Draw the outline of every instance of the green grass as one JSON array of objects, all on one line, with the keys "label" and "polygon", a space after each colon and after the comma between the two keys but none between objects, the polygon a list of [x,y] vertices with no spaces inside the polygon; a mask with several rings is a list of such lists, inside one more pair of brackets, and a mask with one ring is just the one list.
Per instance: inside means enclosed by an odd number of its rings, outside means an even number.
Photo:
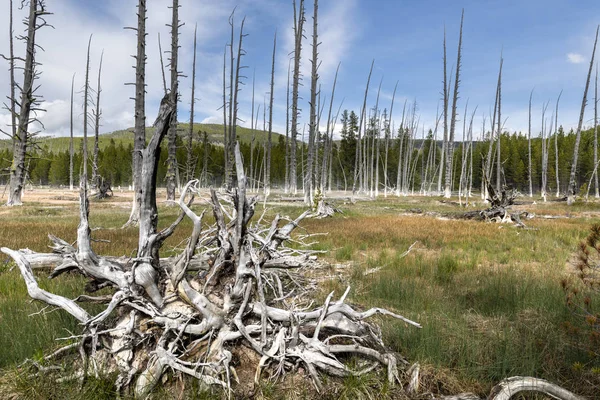
[{"label": "green grass", "polygon": [[[569,209],[563,202],[520,206],[539,215],[571,216],[557,219],[534,219],[525,222],[531,230],[520,230],[507,226],[469,221],[443,220],[426,216],[403,215],[408,210],[417,206],[427,211],[461,212],[457,205],[442,203],[434,198],[391,198],[342,206],[344,213],[331,219],[303,221],[301,233],[327,232],[313,248],[326,251],[325,261],[351,265],[339,271],[332,270],[332,279],[323,283],[323,295],[334,288],[339,297],[349,283],[353,287],[348,300],[363,307],[384,306],[422,324],[421,330],[387,318],[378,318],[386,344],[409,360],[422,364],[424,389],[446,394],[469,390],[484,396],[495,383],[508,376],[529,375],[548,379],[591,398],[600,391],[600,360],[584,350],[585,335],[571,333],[564,326],[582,327],[584,322],[567,308],[561,282],[569,273],[569,260],[591,225],[600,215],[598,203],[579,203]],[[60,312],[28,316],[42,309],[41,304],[29,302],[22,280],[16,270],[9,271],[10,264],[0,271],[0,366],[7,367],[28,358],[39,357],[57,346],[55,338],[77,330],[77,322]],[[74,240],[77,221],[76,204],[53,209],[40,204],[30,204],[0,215],[2,234],[0,246],[46,251],[46,233],[53,233],[69,241]],[[137,245],[137,231],[116,229],[127,220],[128,208],[94,201],[90,218],[93,226],[102,226],[93,236],[111,241],[94,245],[99,254],[130,255]],[[324,398],[393,398],[399,394],[385,386],[379,374],[341,380]],[[51,282],[38,273],[39,284],[48,290],[70,297],[80,293],[85,279],[69,274]],[[189,235],[192,226],[185,220],[165,246],[165,255]],[[284,398],[291,393],[266,384],[259,389],[264,398]],[[302,206],[270,207],[269,216],[277,213],[294,217],[302,212]],[[166,227],[176,216],[178,209],[161,207],[159,224]],[[195,398],[210,398],[210,394],[193,390]],[[417,244],[408,255],[402,255],[416,240]],[[111,390],[99,388],[100,398]],[[257,217],[262,211],[262,205],[257,205]],[[30,398],[45,398],[31,394]],[[197,212],[204,207],[195,205]],[[212,221],[207,212],[206,222]]]}]

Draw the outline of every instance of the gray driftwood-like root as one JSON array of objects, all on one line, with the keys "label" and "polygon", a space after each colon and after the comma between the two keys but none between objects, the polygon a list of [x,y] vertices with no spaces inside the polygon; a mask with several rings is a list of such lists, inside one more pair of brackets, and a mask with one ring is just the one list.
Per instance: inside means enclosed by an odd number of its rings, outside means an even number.
[{"label": "gray driftwood-like root", "polygon": [[[76,247],[51,235],[53,253],[47,254],[1,248],[19,267],[31,297],[66,311],[80,321],[83,330],[67,339],[79,343],[67,349],[78,348],[82,358],[77,374],[68,377],[60,376],[56,379],[84,378],[86,374],[117,373],[116,387],[121,391],[132,391],[137,398],[145,398],[163,379],[164,374],[170,372],[191,376],[206,386],[214,386],[230,392],[235,379],[236,351],[243,347],[251,349],[256,355],[255,381],[265,377],[276,378],[303,368],[318,390],[322,388],[321,373],[336,376],[360,375],[382,364],[392,385],[399,380],[398,364],[405,362],[387,350],[377,327],[367,321],[372,315],[379,314],[396,318],[416,327],[421,325],[380,307],[359,312],[346,302],[350,287],[338,298],[332,292],[319,308],[301,307],[309,302],[305,284],[308,277],[302,272],[316,265],[315,253],[297,248],[302,238],[291,236],[303,219],[314,216],[307,211],[294,220],[278,216],[270,223],[252,222],[256,199],[246,196],[246,180],[238,145],[235,152],[237,187],[226,193],[211,192],[211,207],[216,223],[209,227],[190,206],[200,184],[196,179],[188,182],[178,202],[182,214],[167,228],[158,232],[155,185],[159,146],[168,129],[174,108],[167,95],[161,105],[153,136],[143,153],[139,245],[136,257],[129,259],[98,256],[92,249],[88,219],[88,201],[83,184],[80,197],[81,216]],[[113,289],[109,295],[97,296],[83,294],[75,300],[52,294],[39,288],[32,272],[32,264],[53,265],[51,278],[72,270],[89,277],[87,292],[107,287]],[[159,250],[164,241],[185,217],[193,222],[193,230],[182,253],[167,259],[159,259]],[[107,306],[100,314],[90,315],[78,302],[95,302]],[[350,355],[365,361],[353,370],[345,361]],[[285,246],[291,238],[295,248]],[[45,367],[37,373],[51,370]]]}]

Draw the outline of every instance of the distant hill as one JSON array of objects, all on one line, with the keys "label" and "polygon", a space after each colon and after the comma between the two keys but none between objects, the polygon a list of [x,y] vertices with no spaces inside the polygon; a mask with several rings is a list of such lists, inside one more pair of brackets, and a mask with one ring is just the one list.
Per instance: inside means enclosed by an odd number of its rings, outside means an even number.
[{"label": "distant hill", "polygon": [[[107,147],[112,139],[117,145],[122,144],[126,146],[133,143],[133,128],[116,131],[99,135],[99,145],[100,149]],[[195,141],[201,140],[200,132],[207,132],[211,144],[223,144],[223,125],[215,124],[202,124],[198,123],[194,125]],[[69,137],[48,137],[38,137],[36,140],[40,148],[46,148],[47,150],[55,153],[69,150]],[[250,143],[254,134],[256,143],[262,143],[267,140],[268,132],[260,130],[253,131],[248,128],[237,126],[236,131],[239,140],[244,143]],[[178,133],[182,138],[186,138],[190,125],[179,123],[178,128]],[[11,147],[11,142],[8,138],[0,141],[0,151]],[[79,147],[83,139],[82,137],[74,137],[74,151],[78,151]],[[280,134],[273,131],[272,141],[275,146],[278,142]],[[146,127],[147,137],[148,139],[153,132],[153,127]],[[88,147],[92,148],[94,141],[93,134],[88,140]]]}]

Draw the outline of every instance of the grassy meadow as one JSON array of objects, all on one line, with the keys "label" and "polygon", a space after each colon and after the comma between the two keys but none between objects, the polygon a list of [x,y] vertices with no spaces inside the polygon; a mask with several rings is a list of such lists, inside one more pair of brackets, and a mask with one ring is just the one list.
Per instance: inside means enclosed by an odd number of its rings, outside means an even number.
[{"label": "grassy meadow", "polygon": [[[348,285],[352,286],[349,301],[362,307],[381,306],[419,322],[424,328],[418,329],[387,318],[378,318],[386,344],[406,358],[409,363],[419,362],[421,366],[421,393],[453,394],[468,391],[487,396],[491,387],[503,378],[515,375],[535,376],[548,379],[589,398],[600,398],[600,359],[591,352],[584,319],[567,308],[561,282],[574,279],[574,270],[570,262],[580,241],[586,237],[591,224],[600,221],[600,204],[580,202],[571,207],[555,202],[533,204],[523,197],[521,208],[537,215],[526,222],[528,229],[517,229],[507,225],[450,219],[411,213],[414,208],[448,214],[464,211],[457,204],[432,197],[389,198],[352,204],[336,203],[344,212],[328,219],[303,221],[304,233],[325,232],[312,247],[325,252],[321,258],[328,264],[319,276],[322,281],[317,297],[321,300],[333,289],[339,297]],[[0,266],[0,367],[6,377],[17,374],[14,367],[27,358],[38,359],[60,345],[55,339],[78,332],[77,322],[60,311],[45,310],[42,304],[30,301],[17,268],[2,254]],[[0,246],[46,251],[49,232],[68,241],[75,241],[78,213],[76,192],[65,192],[31,199],[29,192],[25,196],[26,205],[20,208],[0,208]],[[109,255],[133,255],[137,242],[137,229],[119,229],[129,214],[129,193],[118,193],[109,201],[92,201],[90,217],[94,238],[110,241],[95,243],[96,252]],[[376,374],[345,379],[323,398],[396,398],[398,393],[387,387]],[[42,288],[71,298],[81,293],[86,280],[76,275],[65,274],[52,281],[41,271],[36,274]],[[12,380],[11,388],[26,398],[61,398],[61,389],[43,387],[43,379],[33,382],[21,376]],[[110,384],[90,380],[78,394],[84,398],[110,396]],[[185,220],[165,245],[163,255],[176,250],[190,233],[191,225]],[[267,204],[268,213],[295,216],[304,211],[300,204]],[[166,226],[175,218],[178,208],[161,205],[159,225]],[[290,394],[265,384],[259,391],[264,398],[283,398]],[[194,206],[198,211],[206,206],[200,198]],[[0,398],[7,383],[0,377]],[[257,207],[259,216],[263,206],[261,202]]]}]

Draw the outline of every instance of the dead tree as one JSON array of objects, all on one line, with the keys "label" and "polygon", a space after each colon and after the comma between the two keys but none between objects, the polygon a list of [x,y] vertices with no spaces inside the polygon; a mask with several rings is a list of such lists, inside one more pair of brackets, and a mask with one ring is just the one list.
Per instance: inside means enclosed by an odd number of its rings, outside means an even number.
[{"label": "dead tree", "polygon": [[171,8],[172,10],[172,20],[170,25],[171,31],[170,69],[170,82],[171,86],[170,93],[172,97],[171,102],[175,105],[174,116],[170,121],[171,124],[167,138],[168,138],[167,151],[168,149],[166,182],[167,196],[167,201],[175,202],[175,194],[177,185],[178,165],[176,152],[177,148],[176,139],[177,141],[177,131],[178,127],[177,120],[177,103],[179,99],[178,84],[179,75],[178,66],[178,54],[179,46],[178,42],[179,36],[179,28],[184,25],[180,23],[178,16],[179,7],[179,0],[173,0]]},{"label": "dead tree", "polygon": [[208,137],[208,133],[205,131],[203,135],[203,165],[201,175],[200,184],[204,187],[208,187],[208,170],[209,146],[210,146]]},{"label": "dead tree", "polygon": [[292,59],[290,58],[288,61],[287,82],[286,89],[286,126],[285,149],[285,167],[284,188],[284,192],[287,193],[289,192],[289,170],[290,148],[289,144],[290,124],[289,114],[290,108],[290,75]]},{"label": "dead tree", "polygon": [[362,132],[363,122],[365,118],[366,110],[366,105],[371,77],[374,65],[374,61],[373,59],[368,77],[363,100],[363,104],[361,110],[361,114],[359,120],[356,148],[354,171],[353,187],[352,192],[354,196],[357,191],[361,191],[364,189],[363,184],[363,163],[361,159],[363,151],[361,147],[362,137]]},{"label": "dead tree", "polygon": [[440,164],[437,188],[438,195],[442,195],[442,180],[445,166],[446,149],[448,140],[448,106],[449,100],[447,74],[447,58],[446,35],[446,30],[444,25],[443,52],[443,89],[442,93],[443,97],[443,137],[442,150],[440,156]]},{"label": "dead tree", "polygon": [[[39,86],[35,88],[34,84],[39,75],[38,69],[39,63],[35,61],[36,50],[41,47],[36,42],[36,31],[49,24],[45,21],[45,16],[51,14],[45,10],[45,0],[29,0],[29,14],[25,22],[27,29],[27,36],[20,37],[26,42],[26,53],[23,67],[23,82],[20,86],[21,92],[21,98],[18,103],[14,94],[13,99],[20,108],[17,118],[16,111],[11,114],[16,117],[17,129],[13,136],[13,160],[10,171],[9,195],[6,205],[11,206],[22,205],[22,195],[26,173],[26,159],[28,144],[33,134],[29,129],[32,122],[36,121],[35,112],[44,110],[39,109],[40,97],[35,95]],[[14,68],[15,55],[11,55],[10,60]]]},{"label": "dead tree", "polygon": [[74,84],[75,72],[72,78],[71,90],[70,105],[70,129],[69,152],[69,182],[70,190],[72,191],[74,187],[73,182],[74,182],[73,177],[73,161],[74,157],[73,134],[73,118],[74,96]]},{"label": "dead tree", "polygon": [[456,74],[454,82],[454,86],[452,106],[450,121],[450,127],[447,146],[446,163],[446,171],[445,182],[444,197],[449,198],[451,197],[452,183],[452,168],[454,144],[454,136],[456,121],[456,113],[460,80],[461,55],[462,43],[462,37],[464,14],[464,9],[461,15],[461,19],[456,68]]},{"label": "dead tree", "polygon": [[501,52],[499,73],[498,82],[498,90],[497,113],[498,111],[497,120],[497,143],[496,152],[497,150],[496,159],[496,188],[499,192],[502,188],[502,171],[501,148],[502,127],[501,118],[502,93],[501,91],[502,79],[503,57]]},{"label": "dead tree", "polygon": [[[242,56],[246,54],[242,47],[243,39],[248,34],[244,34],[245,16],[241,22],[239,35],[235,74],[235,79],[231,85],[234,85],[233,94],[233,103],[230,105],[232,114],[232,119],[230,129],[229,146],[230,160],[235,160],[234,153],[235,144],[237,141],[237,136],[236,132],[238,117],[238,97],[242,84],[241,79],[243,78],[240,74],[241,69],[247,68],[241,64]],[[233,180],[233,170],[232,168],[229,179],[227,188],[230,188]],[[232,60],[232,69],[233,67],[233,58]]]},{"label": "dead tree", "polygon": [[305,20],[304,0],[300,0],[298,11],[296,8],[296,1],[293,0],[294,20],[294,62],[292,86],[291,127],[290,126],[291,135],[291,139],[289,159],[289,188],[293,195],[297,193],[297,154],[298,119],[300,111],[298,107],[299,93],[299,88],[301,77],[300,67],[303,32],[303,27]]},{"label": "dead tree", "polygon": [[[594,107],[594,166],[598,165],[598,65],[596,64],[595,84]],[[600,198],[600,191],[598,178],[598,174],[596,173],[594,178],[595,188],[595,198]]]},{"label": "dead tree", "polygon": [[554,136],[555,152],[555,167],[556,187],[557,185],[556,193],[556,197],[560,197],[560,191],[559,168],[559,163],[558,140],[558,114],[559,104],[560,98],[562,94],[562,89],[557,99],[555,113],[555,132]]},{"label": "dead tree", "polygon": [[529,198],[533,197],[533,187],[532,170],[531,147],[531,106],[532,102],[533,88],[529,96],[528,128],[528,170],[529,192]]},{"label": "dead tree", "polygon": [[82,162],[83,166],[80,175],[80,187],[83,187],[87,198],[88,176],[88,170],[87,166],[88,160],[88,120],[88,111],[90,91],[91,90],[89,82],[90,60],[90,51],[92,38],[91,34],[88,42],[86,62],[85,79],[83,93],[84,91],[83,116],[83,147]]},{"label": "dead tree", "polygon": [[222,107],[223,113],[223,126],[224,134],[223,138],[224,158],[224,175],[222,185],[226,187],[226,178],[229,174],[229,170],[228,139],[228,121],[227,117],[228,111],[227,92],[226,65],[227,44],[224,48],[223,57],[223,103]]},{"label": "dead tree", "polygon": [[95,189],[100,190],[101,182],[100,177],[98,173],[98,163],[99,141],[100,118],[101,116],[100,102],[101,86],[101,76],[103,55],[103,51],[102,51],[99,64],[95,106],[94,116],[95,120],[94,131],[94,145],[92,167],[92,184]]},{"label": "dead tree", "polygon": [[132,158],[132,179],[134,195],[131,212],[128,220],[123,227],[139,224],[140,213],[142,180],[142,152],[146,144],[145,119],[145,76],[146,54],[145,48],[146,42],[146,0],[138,0],[137,23],[137,28],[126,28],[136,31],[137,37],[137,51],[134,57],[136,61],[135,72],[134,125],[134,142]]},{"label": "dead tree", "polygon": [[388,189],[389,185],[388,172],[388,164],[389,146],[390,142],[393,138],[393,129],[390,129],[391,123],[393,116],[393,111],[395,99],[398,83],[397,81],[394,88],[391,101],[390,112],[387,120],[384,127],[385,131],[385,147],[384,170],[384,197],[387,197]]},{"label": "dead tree", "polygon": [[159,57],[160,61],[161,73],[163,86],[163,90],[165,95],[168,93],[166,81],[165,70],[163,58],[163,54],[160,36],[160,32],[157,33],[158,39]]},{"label": "dead tree", "polygon": [[[10,89],[9,104],[4,106],[9,112],[11,119],[11,132],[6,134],[12,139],[12,150],[14,155],[17,138],[17,125],[16,102],[16,95],[15,66],[14,43],[13,14],[13,1],[10,0],[9,5],[9,56],[0,55],[2,58],[6,59],[9,63]],[[0,132],[5,133],[1,128]]]},{"label": "dead tree", "polygon": [[195,93],[196,58],[197,34],[197,23],[194,30],[193,60],[192,73],[191,102],[190,107],[190,118],[187,142],[186,151],[187,155],[186,160],[186,181],[192,180],[194,175],[195,169],[195,161],[193,160],[192,143],[193,145],[194,117]]},{"label": "dead tree", "polygon": [[332,118],[332,108],[334,100],[338,73],[339,69],[341,63],[338,63],[335,74],[332,89],[329,106],[327,122],[325,136],[325,144],[323,152],[323,158],[321,174],[320,186],[320,190],[323,194],[325,191],[327,180],[328,167],[332,161],[332,154],[333,138],[329,135],[333,135]]},{"label": "dead tree", "polygon": [[270,87],[269,115],[268,130],[267,155],[266,161],[265,178],[265,184],[264,188],[266,197],[270,194],[271,186],[271,161],[272,139],[273,106],[274,98],[274,85],[275,63],[275,59],[277,39],[277,32],[275,32],[273,45],[272,64]]},{"label": "dead tree", "polygon": [[574,198],[577,192],[576,183],[576,176],[580,141],[584,115],[587,102],[587,95],[592,71],[598,37],[598,33],[600,26],[598,26],[597,29],[591,58],[584,91],[578,125],[576,135],[575,143],[568,188],[567,193],[568,204],[570,205],[574,203]]},{"label": "dead tree", "polygon": [[[82,333],[74,336],[78,344],[67,349],[79,348],[84,360],[71,362],[78,376],[85,377],[85,364],[117,376],[116,387],[122,392],[129,388],[137,398],[144,398],[160,383],[166,370],[173,369],[199,380],[201,384],[231,390],[231,376],[236,376],[232,358],[245,346],[255,353],[256,381],[265,371],[274,376],[284,376],[300,367],[304,368],[317,389],[323,388],[320,373],[343,377],[364,373],[347,365],[347,355],[373,360],[370,371],[378,364],[386,366],[389,384],[398,382],[398,359],[385,348],[378,329],[365,320],[376,314],[390,316],[417,327],[417,323],[384,309],[373,308],[363,312],[357,311],[346,302],[350,287],[335,301],[331,292],[321,307],[307,310],[288,305],[306,301],[304,291],[297,281],[306,279],[295,270],[315,267],[314,252],[284,246],[293,231],[309,213],[305,212],[297,218],[281,224],[282,218],[278,216],[268,225],[251,224],[256,200],[247,196],[246,179],[238,144],[235,153],[237,188],[220,198],[212,189],[211,204],[216,223],[213,227],[204,227],[203,213],[199,216],[189,208],[198,181],[187,183],[178,203],[183,211],[173,224],[161,231],[157,231],[156,173],[160,143],[167,131],[174,109],[170,96],[164,96],[155,125],[155,131],[143,154],[142,202],[137,257],[131,260],[105,258],[95,253],[91,246],[85,185],[80,188],[81,221],[77,237],[77,248],[51,235],[54,253],[44,254],[2,248],[18,265],[32,298],[62,309],[82,323]],[[111,287],[106,310],[92,316],[74,301],[39,288],[31,269],[31,262],[58,263],[51,276],[72,270],[81,272],[91,280],[89,287]],[[159,259],[160,246],[185,216],[192,220],[193,228],[189,241],[181,254],[168,259]]]},{"label": "dead tree", "polygon": [[313,17],[312,51],[311,68],[311,82],[309,128],[307,163],[306,170],[304,176],[304,201],[306,205],[312,205],[314,196],[313,190],[314,188],[314,175],[315,147],[315,143],[318,130],[317,121],[318,106],[317,105],[317,85],[319,77],[318,72],[318,0],[314,0]]}]

